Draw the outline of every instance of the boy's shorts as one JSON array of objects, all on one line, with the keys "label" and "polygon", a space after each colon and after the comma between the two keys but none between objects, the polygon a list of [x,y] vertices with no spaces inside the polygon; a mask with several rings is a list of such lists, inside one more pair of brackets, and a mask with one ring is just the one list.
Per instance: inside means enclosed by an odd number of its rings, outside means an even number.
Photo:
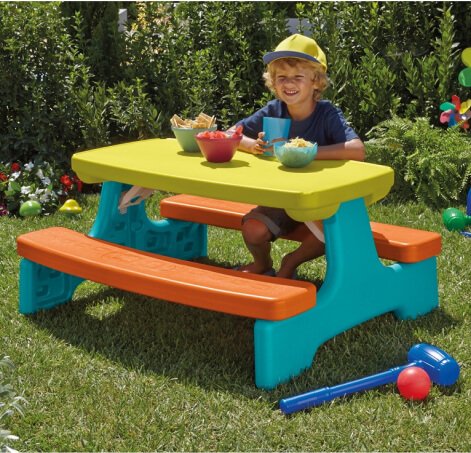
[{"label": "boy's shorts", "polygon": [[284,209],[260,206],[253,209],[243,217],[242,222],[243,223],[248,219],[254,219],[259,221],[267,227],[272,234],[271,242],[275,240],[279,237],[287,234],[294,230],[301,222],[296,221],[289,217]]}]

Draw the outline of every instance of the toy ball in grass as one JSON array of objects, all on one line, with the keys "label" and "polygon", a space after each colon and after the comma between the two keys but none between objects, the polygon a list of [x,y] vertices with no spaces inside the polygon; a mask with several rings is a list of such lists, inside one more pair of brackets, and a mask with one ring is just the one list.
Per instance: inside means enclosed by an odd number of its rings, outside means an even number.
[{"label": "toy ball in grass", "polygon": [[214,131],[217,129],[217,125],[206,128],[175,127],[171,127],[175,136],[183,151],[188,152],[195,153],[199,153],[200,149],[195,139],[195,136],[200,133],[207,131]]},{"label": "toy ball in grass", "polygon": [[402,397],[409,400],[424,400],[428,395],[431,388],[431,380],[427,372],[421,368],[414,366],[403,369],[400,373],[397,380],[397,387]]},{"label": "toy ball in grass", "polygon": [[279,162],[283,164],[284,166],[294,168],[300,168],[306,166],[316,158],[318,146],[317,143],[312,143],[301,139],[298,138],[290,140],[289,142],[280,142],[274,144],[274,153]]},{"label": "toy ball in grass", "polygon": [[19,214],[24,217],[35,216],[40,214],[42,209],[42,207],[40,203],[34,200],[29,200],[23,203],[22,203],[19,210]]},{"label": "toy ball in grass", "polygon": [[242,138],[242,128],[237,128],[233,133],[218,131],[211,132],[209,131],[198,134],[196,137],[197,142],[202,153],[208,162],[218,163],[229,162],[233,157]]}]

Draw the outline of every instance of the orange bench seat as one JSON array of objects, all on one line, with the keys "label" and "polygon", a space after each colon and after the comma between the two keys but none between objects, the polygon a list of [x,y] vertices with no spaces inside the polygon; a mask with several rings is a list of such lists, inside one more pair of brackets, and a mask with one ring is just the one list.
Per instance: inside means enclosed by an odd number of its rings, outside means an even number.
[{"label": "orange bench seat", "polygon": [[[215,199],[190,195],[180,194],[163,199],[160,203],[160,212],[161,216],[169,218],[206,224],[231,229],[240,230],[242,217],[256,205]],[[371,222],[371,227],[378,255],[383,258],[405,263],[412,263],[421,261],[434,256],[438,256],[441,250],[441,236],[437,233],[405,227],[375,222]],[[309,229],[303,224],[290,234],[283,238],[300,241]]]},{"label": "orange bench seat", "polygon": [[19,255],[30,261],[67,274],[128,291],[173,302],[209,310],[259,319],[272,320],[280,320],[294,316],[313,307],[316,299],[316,288],[312,283],[244,273],[228,269],[176,259],[137,250],[90,237],[84,234],[61,227],[52,227],[20,235],[17,239],[17,250]]}]

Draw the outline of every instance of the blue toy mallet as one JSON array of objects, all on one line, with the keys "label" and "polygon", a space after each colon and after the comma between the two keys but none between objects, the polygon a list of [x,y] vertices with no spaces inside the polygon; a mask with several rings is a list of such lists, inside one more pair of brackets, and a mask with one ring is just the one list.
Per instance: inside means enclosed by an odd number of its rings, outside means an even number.
[{"label": "blue toy mallet", "polygon": [[426,371],[433,383],[440,385],[449,386],[454,384],[459,378],[460,368],[456,360],[442,350],[436,347],[425,343],[421,343],[413,346],[408,353],[408,363],[402,366],[392,368],[386,371],[359,379],[341,384],[331,387],[326,387],[295,396],[281,399],[279,404],[281,411],[285,414],[289,414],[322,404],[333,399],[354,393],[374,388],[384,384],[393,383],[397,381],[398,376],[402,370],[414,366],[419,367]]}]

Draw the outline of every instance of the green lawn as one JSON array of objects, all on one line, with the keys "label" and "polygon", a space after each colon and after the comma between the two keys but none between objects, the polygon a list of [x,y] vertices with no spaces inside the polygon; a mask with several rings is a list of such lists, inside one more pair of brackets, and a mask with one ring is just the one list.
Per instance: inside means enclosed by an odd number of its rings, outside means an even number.
[{"label": "green lawn", "polygon": [[[440,214],[417,204],[373,206],[370,210],[372,219],[436,231],[443,235],[443,250],[439,260],[440,308],[416,321],[398,321],[389,313],[342,334],[320,347],[311,370],[270,392],[257,389],[253,381],[252,320],[190,308],[134,295],[87,282],[79,287],[72,302],[51,310],[28,316],[18,314],[18,257],[15,251],[15,237],[24,232],[50,226],[62,225],[85,232],[90,229],[96,210],[97,196],[88,196],[81,200],[85,213],[71,220],[58,214],[47,217],[24,219],[0,218],[0,292],[1,296],[0,325],[1,332],[0,355],[9,355],[16,365],[11,376],[12,386],[29,402],[22,416],[16,414],[6,419],[6,428],[21,438],[9,445],[21,451],[275,451],[471,451],[471,381],[469,370],[471,359],[471,240],[443,230]],[[447,351],[459,361],[462,370],[459,382],[449,389],[434,386],[426,402],[414,403],[402,399],[393,384],[345,398],[287,417],[278,410],[278,400],[289,395],[358,378],[405,363],[408,349],[417,342],[429,342]],[[250,260],[239,233],[211,228],[209,257],[223,266]],[[299,276],[314,281],[323,280],[325,261],[321,259],[314,265],[303,265]],[[281,241],[274,246],[276,261],[295,244]],[[149,209],[155,213],[157,204],[155,199]]]}]

